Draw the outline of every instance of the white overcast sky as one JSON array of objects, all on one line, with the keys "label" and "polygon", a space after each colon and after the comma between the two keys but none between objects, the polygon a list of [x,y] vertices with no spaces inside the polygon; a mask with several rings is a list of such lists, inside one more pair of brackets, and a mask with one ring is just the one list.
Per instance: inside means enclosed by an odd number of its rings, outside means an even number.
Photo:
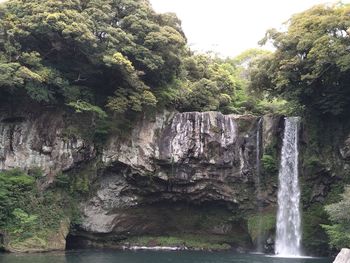
[{"label": "white overcast sky", "polygon": [[[154,8],[158,12],[175,12],[182,21],[182,25],[192,50],[204,51],[213,51],[223,56],[234,56],[249,48],[258,47],[257,42],[264,37],[266,30],[273,27],[279,28],[283,22],[289,19],[291,15],[305,10],[317,4],[324,3],[332,3],[339,2],[339,0],[150,0]],[[349,3],[350,0],[343,0],[344,3]]]},{"label": "white overcast sky", "polygon": [[[264,37],[266,30],[273,27],[278,28],[295,13],[303,11],[317,4],[324,3],[331,3],[340,2],[336,0],[235,0],[150,0],[154,8],[158,12],[174,12],[182,21],[182,26],[187,37],[192,50],[205,51],[211,50],[224,56],[234,56],[249,48],[258,47],[257,42]],[[345,0],[344,3],[350,2],[350,0]]]}]

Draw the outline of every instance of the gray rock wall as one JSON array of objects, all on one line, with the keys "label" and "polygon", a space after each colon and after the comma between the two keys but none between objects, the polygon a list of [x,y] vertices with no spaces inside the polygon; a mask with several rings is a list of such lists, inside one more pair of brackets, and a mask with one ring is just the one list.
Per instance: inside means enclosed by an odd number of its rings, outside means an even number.
[{"label": "gray rock wall", "polygon": [[86,162],[94,158],[96,154],[94,146],[78,137],[65,138],[64,133],[65,125],[62,111],[41,111],[41,113],[26,111],[11,113],[5,111],[0,113],[0,170],[19,168],[27,171],[34,168],[40,168],[46,177],[45,184],[50,184],[57,173],[63,171],[63,172],[71,169],[78,164],[82,162]]},{"label": "gray rock wall", "polygon": [[[43,187],[50,185],[57,173],[79,170],[82,163],[98,162],[100,168],[97,172],[89,198],[81,204],[82,222],[77,228],[76,235],[85,236],[91,239],[97,238],[101,235],[108,235],[114,239],[146,234],[157,234],[159,229],[163,231],[183,231],[217,234],[219,229],[225,229],[221,234],[233,233],[238,229],[243,233],[239,222],[229,220],[232,214],[256,210],[256,135],[259,117],[254,116],[226,115],[216,112],[194,112],[184,113],[164,112],[151,117],[146,117],[135,123],[129,136],[111,135],[104,146],[98,152],[92,143],[82,138],[78,133],[67,137],[66,132],[68,124],[63,112],[53,109],[46,112],[33,110],[11,113],[0,110],[0,169],[18,168],[28,170],[38,167],[44,171]],[[209,211],[221,207],[226,216],[209,226],[200,222],[208,206]],[[276,133],[279,118],[268,117],[264,129],[264,145],[268,145]],[[199,223],[191,222],[183,218],[190,218],[189,212]],[[266,205],[274,204],[274,197],[269,196]],[[172,217],[176,208],[177,220]],[[157,213],[158,207],[162,207],[162,213]],[[178,225],[181,220],[185,222],[180,226]]]},{"label": "gray rock wall", "polygon": [[112,135],[103,151],[102,160],[107,168],[99,179],[96,195],[89,200],[84,207],[84,219],[81,228],[88,232],[105,233],[122,231],[121,217],[125,218],[125,213],[120,214],[121,209],[144,206],[161,202],[185,202],[193,204],[200,204],[206,202],[218,202],[225,203],[230,208],[246,210],[255,208],[256,196],[255,178],[256,172],[256,133],[258,118],[253,116],[224,115],[217,112],[191,113],[165,113],[152,119],[143,119],[132,132],[130,138],[126,141]]}]

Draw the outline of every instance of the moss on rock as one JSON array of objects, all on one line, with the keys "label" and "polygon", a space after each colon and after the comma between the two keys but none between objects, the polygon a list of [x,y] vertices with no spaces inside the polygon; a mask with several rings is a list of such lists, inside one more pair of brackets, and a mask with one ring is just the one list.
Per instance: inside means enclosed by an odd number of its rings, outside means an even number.
[{"label": "moss on rock", "polygon": [[247,218],[247,222],[249,234],[253,242],[256,243],[259,237],[262,237],[262,239],[267,239],[269,235],[274,234],[275,230],[276,222],[276,212],[274,211],[266,211],[261,213],[248,216]]}]

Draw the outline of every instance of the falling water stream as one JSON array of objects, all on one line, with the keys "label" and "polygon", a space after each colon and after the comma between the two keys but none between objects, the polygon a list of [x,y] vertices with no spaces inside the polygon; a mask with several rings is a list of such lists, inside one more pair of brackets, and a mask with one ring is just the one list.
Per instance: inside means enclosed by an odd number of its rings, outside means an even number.
[{"label": "falling water stream", "polygon": [[262,224],[263,224],[261,215],[262,213],[262,208],[263,210],[261,199],[261,175],[260,171],[261,163],[260,165],[261,151],[261,142],[262,130],[263,118],[260,118],[257,124],[256,141],[256,184],[257,194],[256,192],[257,200],[258,213],[259,215],[258,226],[257,247],[257,252],[263,252],[263,247]]},{"label": "falling water stream", "polygon": [[301,228],[300,203],[300,192],[298,178],[298,137],[299,117],[289,117],[285,119],[285,125],[282,149],[281,161],[281,165],[279,173],[278,207],[276,231],[275,252],[277,256],[288,257],[301,256]]}]

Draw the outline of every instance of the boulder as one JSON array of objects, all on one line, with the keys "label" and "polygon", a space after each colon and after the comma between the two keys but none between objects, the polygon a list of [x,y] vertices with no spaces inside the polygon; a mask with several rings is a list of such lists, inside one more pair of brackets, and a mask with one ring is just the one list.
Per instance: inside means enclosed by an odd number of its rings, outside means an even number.
[{"label": "boulder", "polygon": [[350,263],[350,249],[344,248],[339,252],[339,253],[336,258],[334,262],[333,260],[333,263]]}]

